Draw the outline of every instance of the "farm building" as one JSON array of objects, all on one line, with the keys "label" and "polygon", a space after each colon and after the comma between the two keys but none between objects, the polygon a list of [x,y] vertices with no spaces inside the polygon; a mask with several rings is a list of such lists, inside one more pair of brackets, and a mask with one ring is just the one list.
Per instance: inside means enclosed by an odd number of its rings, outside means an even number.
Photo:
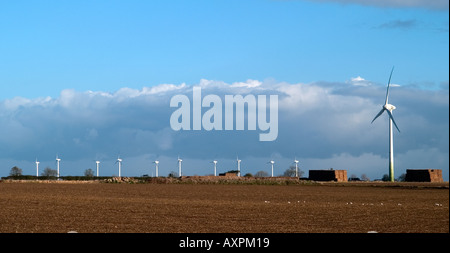
[{"label": "farm building", "polygon": [[443,182],[442,170],[440,169],[407,169],[406,172],[406,176],[405,181],[410,182]]},{"label": "farm building", "polygon": [[345,170],[309,170],[309,178],[310,180],[319,181],[329,181],[346,182],[348,181],[347,176],[347,171]]},{"label": "farm building", "polygon": [[236,172],[227,172],[225,173],[220,173],[219,176],[230,177],[238,177],[238,173]]}]

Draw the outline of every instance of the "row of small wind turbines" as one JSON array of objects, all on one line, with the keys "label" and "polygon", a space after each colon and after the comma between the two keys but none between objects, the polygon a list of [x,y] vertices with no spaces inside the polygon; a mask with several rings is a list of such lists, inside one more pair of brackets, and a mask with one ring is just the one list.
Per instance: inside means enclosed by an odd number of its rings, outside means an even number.
[{"label": "row of small wind turbines", "polygon": [[[115,164],[118,164],[118,176],[121,177],[121,170],[122,162],[123,160],[119,157],[118,157]],[[61,159],[57,154],[56,158],[57,168],[57,178],[61,177],[60,176],[60,163]],[[178,174],[181,178],[182,174],[182,161],[183,161],[179,156],[177,160],[179,172]],[[159,165],[160,161],[156,160],[153,162],[155,165],[155,169],[156,177],[160,176],[159,175]],[[238,176],[240,177],[241,175],[240,165],[242,161],[242,160],[237,157],[236,161],[237,165]],[[295,158],[293,164],[295,164],[295,176],[298,177],[298,167],[299,161]],[[274,174],[274,167],[275,161],[271,160],[267,163],[269,164],[270,162],[271,166],[271,175],[273,178]],[[210,162],[214,164],[214,176],[217,176],[217,167],[218,161],[216,160],[212,160],[214,161]],[[95,161],[96,165],[96,175],[98,178],[99,174],[99,166],[101,162],[97,160]],[[39,162],[36,157],[36,176],[39,176],[39,166],[40,162]]]},{"label": "row of small wind turbines", "polygon": [[[237,174],[240,178],[241,174],[240,165],[242,161],[242,160],[237,157],[236,161],[237,165]],[[275,161],[273,160],[269,160],[271,161],[267,162],[271,164],[271,175],[273,178],[274,174],[274,167]],[[214,176],[217,176],[217,165],[218,161],[216,160],[212,160],[214,161],[210,162],[214,164]],[[179,175],[182,176],[181,163],[182,161],[183,160],[178,157],[178,163],[179,171]],[[296,177],[298,177],[298,165],[299,161],[296,159],[294,159],[295,167]],[[152,163],[155,163],[156,169],[156,177],[158,177],[158,169],[159,161],[157,160]]]},{"label": "row of small wind turbines", "polygon": [[[60,164],[61,158],[58,157],[58,155],[56,156],[57,172],[57,178],[61,177],[60,176]],[[119,178],[121,175],[121,167],[122,159],[118,157],[116,164],[118,163],[119,171]],[[36,163],[36,175],[38,178],[39,174],[39,166],[40,162],[39,162],[36,157],[35,165]],[[100,161],[97,160],[95,161],[96,165],[96,175],[98,178],[99,174],[99,167]]]},{"label": "row of small wind turbines", "polygon": [[[60,159],[57,154],[56,158],[57,168],[57,176],[59,179],[60,173],[60,163],[61,159]],[[36,175],[38,178],[39,174],[39,166],[40,162],[39,162],[36,157],[35,165],[36,163]],[[98,165],[97,167],[97,175],[98,173]]]}]

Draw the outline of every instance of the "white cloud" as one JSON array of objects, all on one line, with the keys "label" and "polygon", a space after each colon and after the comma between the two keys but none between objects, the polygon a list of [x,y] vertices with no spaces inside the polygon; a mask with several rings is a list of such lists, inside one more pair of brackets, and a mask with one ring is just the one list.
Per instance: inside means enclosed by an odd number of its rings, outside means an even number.
[{"label": "white cloud", "polygon": [[144,87],[142,91],[143,94],[155,94],[164,93],[170,91],[178,90],[182,89],[186,87],[186,85],[187,84],[183,83],[179,85],[169,84],[163,84],[152,87]]},{"label": "white cloud", "polygon": [[365,79],[359,76],[355,78],[351,78],[352,83],[353,82],[356,82],[365,81]]},{"label": "white cloud", "polygon": [[290,85],[288,84],[282,84],[276,90],[286,95],[280,99],[279,108],[284,110],[288,110],[289,112],[297,115],[313,110],[317,110],[320,108],[328,107],[329,99],[330,96],[328,88],[320,87],[315,85],[301,84]]},{"label": "white cloud", "polygon": [[249,79],[245,82],[236,82],[230,85],[232,86],[229,87],[240,87],[251,88],[255,88],[261,86],[262,82],[255,80]]},{"label": "white cloud", "polygon": [[49,97],[33,99],[29,99],[21,97],[15,97],[13,98],[4,100],[2,104],[3,108],[4,109],[0,111],[0,116],[2,112],[14,111],[18,109],[19,107],[28,106],[34,106],[38,105],[40,106],[44,106],[48,105],[51,101],[52,99]]},{"label": "white cloud", "polygon": [[356,86],[361,86],[366,87],[371,85],[373,84],[369,81],[365,79],[360,76],[352,78],[350,80],[346,82],[346,83]]}]

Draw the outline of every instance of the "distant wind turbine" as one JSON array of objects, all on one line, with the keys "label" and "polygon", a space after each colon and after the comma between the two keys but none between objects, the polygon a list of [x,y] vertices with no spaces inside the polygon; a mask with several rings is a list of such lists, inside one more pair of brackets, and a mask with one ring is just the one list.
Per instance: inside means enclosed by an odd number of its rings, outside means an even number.
[{"label": "distant wind turbine", "polygon": [[396,109],[397,108],[393,105],[388,103],[389,91],[390,83],[394,67],[393,67],[390,75],[387,87],[385,102],[385,103],[380,111],[375,117],[372,121],[372,123],[385,111],[386,111],[389,117],[389,177],[391,182],[395,181],[394,180],[394,164],[393,145],[393,136],[392,123],[393,123],[399,132],[401,132],[400,131],[396,123],[392,114],[392,111]]},{"label": "distant wind turbine", "polygon": [[275,176],[274,175],[274,163],[276,163],[272,160],[268,162],[266,162],[271,164],[271,177]]},{"label": "distant wind turbine", "polygon": [[218,161],[216,160],[214,160],[210,163],[214,163],[214,176],[218,175],[217,174],[216,171],[217,173],[217,165]]},{"label": "distant wind turbine", "polygon": [[123,160],[118,156],[118,157],[115,163],[119,163],[118,164],[119,173],[118,176],[121,177],[121,165]]},{"label": "distant wind turbine", "polygon": [[182,160],[178,155],[178,161],[179,173],[179,177],[183,176],[182,175],[182,167],[181,166]]},{"label": "distant wind turbine", "polygon": [[237,164],[238,176],[239,178],[241,176],[240,165],[241,161],[238,157],[238,155],[236,160]]},{"label": "distant wind turbine", "polygon": [[297,178],[298,176],[298,165],[299,161],[295,158],[293,163],[295,163],[295,169],[296,167],[295,173],[297,174],[295,174]]},{"label": "distant wind turbine", "polygon": [[156,160],[153,162],[155,165],[156,173],[156,177],[158,177],[158,170],[159,162],[160,161]]},{"label": "distant wind turbine", "polygon": [[57,177],[59,181],[60,173],[60,163],[61,159],[57,156],[59,155],[56,155],[57,170]]},{"label": "distant wind turbine", "polygon": [[35,162],[36,164],[36,177],[40,176],[39,175],[39,163],[40,163],[37,159],[37,157]]},{"label": "distant wind turbine", "polygon": [[95,161],[96,165],[96,174],[98,178],[99,176],[99,167],[100,161],[96,160],[98,161]]}]

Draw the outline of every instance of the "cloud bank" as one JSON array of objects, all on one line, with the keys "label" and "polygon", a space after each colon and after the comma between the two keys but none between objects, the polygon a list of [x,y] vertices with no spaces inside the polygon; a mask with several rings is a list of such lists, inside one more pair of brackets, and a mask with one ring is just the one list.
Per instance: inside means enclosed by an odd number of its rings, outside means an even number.
[{"label": "cloud bank", "polygon": [[[58,154],[63,158],[61,175],[82,175],[85,169],[94,167],[92,160],[102,160],[103,173],[115,174],[114,160],[120,155],[124,160],[123,175],[137,176],[150,173],[153,159],[162,160],[160,167],[161,175],[166,175],[171,171],[176,171],[176,156],[183,156],[186,174],[209,175],[210,160],[216,159],[220,161],[218,168],[223,171],[234,169],[236,156],[243,160],[243,170],[253,173],[260,170],[267,170],[266,161],[276,159],[277,174],[282,174],[291,164],[294,157],[300,160],[302,170],[335,168],[348,170],[349,174],[365,174],[374,179],[387,173],[388,139],[388,118],[382,117],[372,124],[372,120],[384,103],[385,87],[358,76],[341,83],[329,83],[325,82],[292,84],[282,82],[250,80],[230,84],[214,80],[202,80],[196,85],[202,87],[202,96],[213,94],[223,97],[228,94],[279,95],[279,136],[274,142],[259,142],[259,131],[175,131],[170,128],[170,116],[175,109],[169,106],[170,99],[177,94],[184,94],[192,97],[192,85],[180,84],[165,84],[137,89],[123,88],[114,92],[63,90],[57,98],[50,97],[30,99],[19,97],[0,101],[0,156],[2,176],[6,176],[12,166],[20,165],[26,174],[35,174],[34,159],[43,161],[40,165],[54,167],[54,157]],[[402,132],[394,135],[397,176],[408,168],[441,168],[448,181],[449,125],[449,103],[448,90],[422,90],[405,84],[390,89],[390,102],[396,106],[394,117]]]}]

